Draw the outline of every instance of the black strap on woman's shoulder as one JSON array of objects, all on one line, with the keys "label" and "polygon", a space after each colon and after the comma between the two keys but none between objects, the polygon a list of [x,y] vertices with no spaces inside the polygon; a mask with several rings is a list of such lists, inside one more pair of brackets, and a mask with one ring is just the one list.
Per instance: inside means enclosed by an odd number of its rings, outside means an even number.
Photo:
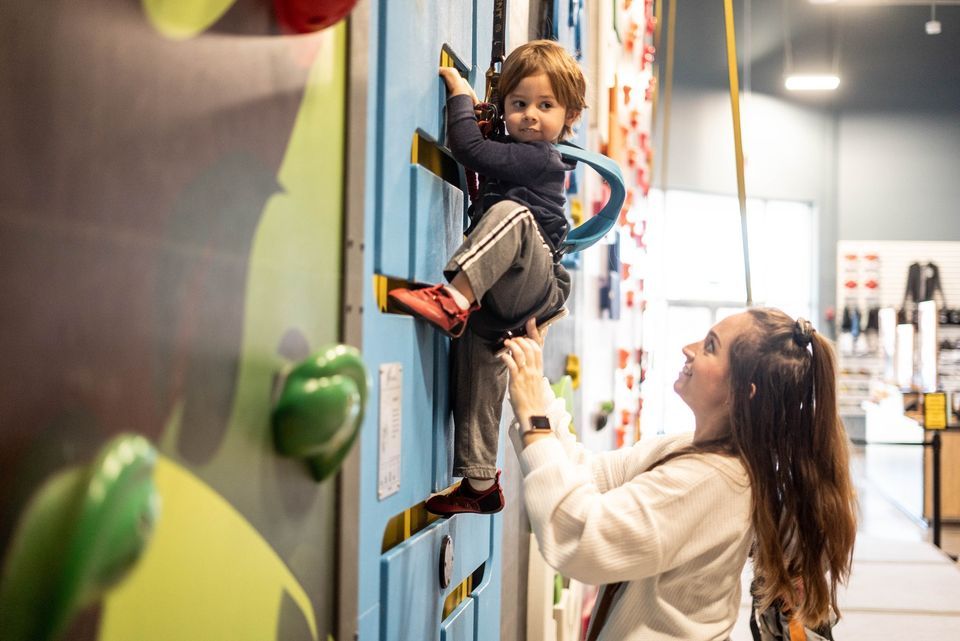
[{"label": "black strap on woman's shoulder", "polygon": [[603,627],[607,620],[614,601],[626,582],[619,582],[602,586],[598,604],[591,619],[587,634],[586,641],[596,641]]}]

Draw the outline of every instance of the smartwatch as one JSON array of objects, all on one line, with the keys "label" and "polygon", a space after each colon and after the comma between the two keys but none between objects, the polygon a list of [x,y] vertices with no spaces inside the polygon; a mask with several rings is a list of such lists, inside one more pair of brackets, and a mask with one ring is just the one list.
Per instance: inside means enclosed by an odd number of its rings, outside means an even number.
[{"label": "smartwatch", "polygon": [[550,422],[548,417],[541,415],[529,417],[529,422],[530,428],[527,433],[550,433],[552,430]]}]

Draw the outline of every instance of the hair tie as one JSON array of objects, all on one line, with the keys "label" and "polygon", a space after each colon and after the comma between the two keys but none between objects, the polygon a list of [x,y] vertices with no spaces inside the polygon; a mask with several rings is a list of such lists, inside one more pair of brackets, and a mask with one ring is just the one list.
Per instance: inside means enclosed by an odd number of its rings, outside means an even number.
[{"label": "hair tie", "polygon": [[802,318],[798,318],[795,323],[793,329],[793,339],[802,348],[807,346],[811,343],[813,334],[815,330],[810,322]]}]

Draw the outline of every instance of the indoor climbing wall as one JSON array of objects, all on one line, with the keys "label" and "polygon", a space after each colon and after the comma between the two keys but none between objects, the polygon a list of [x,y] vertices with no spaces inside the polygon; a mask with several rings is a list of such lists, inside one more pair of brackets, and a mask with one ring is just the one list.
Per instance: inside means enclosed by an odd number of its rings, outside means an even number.
[{"label": "indoor climbing wall", "polygon": [[311,35],[287,35],[302,19],[274,12],[286,4],[235,0],[15,1],[0,5],[0,236],[0,352],[5,357],[0,382],[0,546],[7,572],[0,587],[0,639],[98,639],[323,640],[334,630],[336,503],[334,482],[318,482],[307,463],[275,452],[269,411],[283,370],[340,338],[341,229],[343,212],[346,34],[344,23]]},{"label": "indoor climbing wall", "polygon": [[470,78],[478,95],[484,95],[484,74],[490,62],[493,0],[378,1],[371,8],[367,149],[363,332],[363,349],[372,380],[369,408],[361,435],[359,548],[357,626],[360,639],[446,641],[499,639],[500,599],[500,516],[464,515],[438,521],[424,512],[422,503],[433,493],[451,486],[452,432],[448,393],[449,340],[412,317],[386,312],[386,291],[397,282],[441,282],[443,266],[462,240],[466,207],[462,171],[442,149],[445,90],[437,71],[441,64],[456,67]]},{"label": "indoor climbing wall", "polygon": [[594,309],[583,317],[583,331],[590,335],[603,335],[610,340],[594,341],[591,357],[583,366],[582,422],[595,427],[583,434],[586,443],[601,450],[635,443],[642,436],[643,384],[648,366],[644,342],[647,296],[646,286],[652,276],[647,258],[649,203],[653,166],[652,133],[657,86],[655,66],[658,17],[654,0],[618,0],[591,6],[597,42],[598,93],[595,111],[597,140],[603,152],[618,163],[623,171],[627,196],[616,225],[600,249],[584,266],[584,288],[600,294]]}]

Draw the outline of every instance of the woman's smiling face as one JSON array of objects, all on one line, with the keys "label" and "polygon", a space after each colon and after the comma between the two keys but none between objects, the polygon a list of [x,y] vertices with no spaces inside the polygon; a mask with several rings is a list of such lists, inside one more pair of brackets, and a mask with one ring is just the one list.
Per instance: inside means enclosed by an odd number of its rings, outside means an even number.
[{"label": "woman's smiling face", "polygon": [[730,386],[729,375],[729,349],[734,340],[753,325],[751,317],[745,312],[728,317],[716,324],[702,340],[686,345],[682,350],[686,360],[674,385],[674,390],[691,409],[696,417],[695,440],[702,441],[722,437],[729,428],[729,409],[728,398]]}]

